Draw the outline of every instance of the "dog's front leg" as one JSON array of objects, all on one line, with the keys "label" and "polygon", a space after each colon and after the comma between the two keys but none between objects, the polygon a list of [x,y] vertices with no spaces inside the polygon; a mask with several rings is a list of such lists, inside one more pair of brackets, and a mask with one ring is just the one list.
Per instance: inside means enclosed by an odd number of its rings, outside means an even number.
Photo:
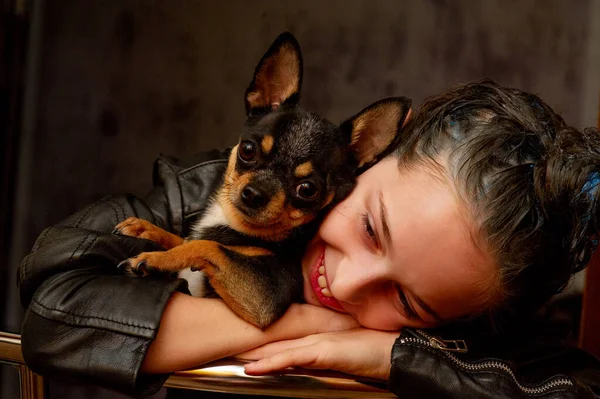
[{"label": "dog's front leg", "polygon": [[120,269],[133,276],[142,276],[150,274],[154,271],[166,273],[174,273],[189,268],[193,270],[204,270],[212,286],[222,299],[239,317],[252,324],[264,329],[275,321],[291,303],[285,296],[281,297],[277,291],[284,289],[273,281],[267,270],[267,259],[277,262],[275,258],[271,252],[263,248],[242,246],[225,246],[213,241],[205,240],[190,240],[181,245],[164,252],[144,252],[119,264]]},{"label": "dog's front leg", "polygon": [[260,328],[265,329],[280,317],[290,305],[295,297],[295,287],[301,286],[301,276],[299,280],[282,265],[280,261],[273,253],[266,249],[258,247],[225,245],[214,243],[214,247],[203,255],[207,261],[202,268],[214,290],[233,311],[243,320]]},{"label": "dog's front leg", "polygon": [[176,273],[184,269],[189,268],[200,270],[209,266],[210,259],[216,258],[213,253],[218,250],[218,244],[212,241],[202,240],[194,240],[186,242],[167,251],[143,252],[136,256],[123,261],[118,265],[118,269],[132,276],[145,276],[150,274],[154,271],[166,273]]},{"label": "dog's front leg", "polygon": [[184,243],[184,239],[161,228],[145,220],[134,217],[130,217],[117,225],[114,230],[114,233],[135,237],[146,239],[156,242],[167,250],[183,244]]}]

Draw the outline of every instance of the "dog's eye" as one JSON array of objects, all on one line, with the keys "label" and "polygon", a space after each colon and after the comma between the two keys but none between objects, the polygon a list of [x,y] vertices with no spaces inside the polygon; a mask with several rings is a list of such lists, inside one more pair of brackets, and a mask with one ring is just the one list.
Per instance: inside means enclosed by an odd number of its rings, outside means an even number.
[{"label": "dog's eye", "polygon": [[254,143],[254,142],[246,140],[245,140],[240,143],[238,150],[239,157],[243,160],[247,162],[252,161],[256,154],[256,147]]},{"label": "dog's eye", "polygon": [[316,185],[310,182],[303,182],[296,187],[296,194],[300,197],[304,199],[313,199],[317,196],[318,192],[318,189]]}]

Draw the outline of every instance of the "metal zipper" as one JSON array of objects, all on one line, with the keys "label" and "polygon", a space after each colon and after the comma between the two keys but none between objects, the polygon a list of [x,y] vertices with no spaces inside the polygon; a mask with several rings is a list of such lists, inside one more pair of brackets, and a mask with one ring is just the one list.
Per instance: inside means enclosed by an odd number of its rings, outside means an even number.
[{"label": "metal zipper", "polygon": [[476,363],[469,363],[461,360],[451,352],[457,352],[464,353],[469,350],[464,340],[445,340],[428,334],[422,330],[414,330],[426,339],[421,339],[412,337],[400,338],[400,343],[414,343],[423,344],[441,350],[443,354],[459,367],[468,371],[478,371],[486,369],[495,369],[503,371],[511,377],[513,381],[522,392],[532,395],[540,395],[552,389],[564,386],[574,386],[573,382],[569,379],[565,377],[558,377],[550,381],[535,387],[527,387],[522,385],[517,379],[512,369],[506,363],[496,360],[492,360]]}]

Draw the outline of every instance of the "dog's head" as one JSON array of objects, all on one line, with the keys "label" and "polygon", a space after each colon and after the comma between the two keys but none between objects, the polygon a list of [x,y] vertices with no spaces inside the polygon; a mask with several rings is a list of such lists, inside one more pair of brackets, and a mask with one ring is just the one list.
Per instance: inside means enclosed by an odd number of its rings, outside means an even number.
[{"label": "dog's head", "polygon": [[296,39],[287,31],[278,37],[260,61],[245,95],[246,110],[248,118],[239,142],[231,153],[219,201],[225,209],[232,227],[247,234],[270,240],[282,240],[295,228],[311,221],[325,209],[340,201],[351,192],[355,184],[356,176],[393,150],[399,142],[399,131],[409,112],[411,101],[405,98],[390,98],[378,101],[338,126],[319,116],[298,107],[302,78],[302,56]]}]

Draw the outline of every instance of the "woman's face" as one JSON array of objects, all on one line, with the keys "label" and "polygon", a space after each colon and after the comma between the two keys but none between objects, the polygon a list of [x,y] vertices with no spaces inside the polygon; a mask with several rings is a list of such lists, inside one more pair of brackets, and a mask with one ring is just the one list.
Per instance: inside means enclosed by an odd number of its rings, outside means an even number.
[{"label": "woman's face", "polygon": [[303,258],[304,293],[307,303],[328,307],[352,315],[365,327],[386,330],[396,330],[404,326],[423,327],[433,326],[480,310],[487,298],[496,272],[493,264],[477,246],[472,236],[465,211],[448,181],[423,165],[400,171],[394,157],[383,160],[360,176],[356,188],[348,198],[334,208],[326,218]]}]

